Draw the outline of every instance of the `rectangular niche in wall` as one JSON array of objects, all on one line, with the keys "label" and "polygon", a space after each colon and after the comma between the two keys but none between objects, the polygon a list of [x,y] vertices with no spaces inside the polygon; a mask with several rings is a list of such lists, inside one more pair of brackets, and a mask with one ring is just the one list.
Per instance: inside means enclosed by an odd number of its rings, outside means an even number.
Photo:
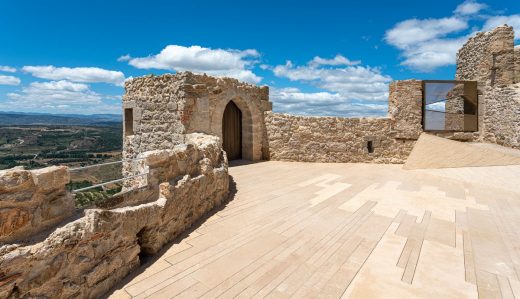
[{"label": "rectangular niche in wall", "polygon": [[448,131],[471,132],[478,131],[478,102],[477,81],[458,81],[436,80],[425,80],[423,83],[423,127],[424,131]]},{"label": "rectangular niche in wall", "polygon": [[370,152],[370,154],[374,153],[374,150],[373,141],[367,141],[367,150],[369,154]]},{"label": "rectangular niche in wall", "polygon": [[133,125],[133,109],[131,108],[125,108],[124,111],[124,128],[125,136],[129,136],[134,134]]}]

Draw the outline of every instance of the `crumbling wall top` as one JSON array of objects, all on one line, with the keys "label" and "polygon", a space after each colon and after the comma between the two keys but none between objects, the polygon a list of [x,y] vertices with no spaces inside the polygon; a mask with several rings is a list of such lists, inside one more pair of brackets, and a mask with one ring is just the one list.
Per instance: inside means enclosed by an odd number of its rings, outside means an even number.
[{"label": "crumbling wall top", "polygon": [[491,31],[487,32],[478,32],[475,36],[471,37],[457,53],[457,61],[456,80],[463,80],[478,81],[479,83],[492,86],[497,85],[502,86],[514,83],[514,34],[513,27],[506,25],[498,27]]}]

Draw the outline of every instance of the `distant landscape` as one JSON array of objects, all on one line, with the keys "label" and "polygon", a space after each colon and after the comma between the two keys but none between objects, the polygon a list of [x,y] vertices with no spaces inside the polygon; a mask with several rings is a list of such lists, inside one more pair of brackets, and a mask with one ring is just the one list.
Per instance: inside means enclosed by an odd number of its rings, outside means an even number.
[{"label": "distant landscape", "polygon": [[[122,124],[120,115],[59,115],[0,112],[0,170],[18,166],[22,166],[26,169],[35,169],[55,165],[66,165],[72,168],[120,160],[122,148]],[[71,173],[71,183],[68,187],[72,190],[115,179],[121,178],[121,164],[110,165],[111,166],[96,167]]]},{"label": "distant landscape", "polygon": [[71,126],[69,125],[86,126],[109,126],[120,125],[122,121],[122,116],[118,114],[100,114],[88,115],[66,114],[54,114],[34,113],[12,112],[0,112],[0,126],[27,125],[64,125]]}]

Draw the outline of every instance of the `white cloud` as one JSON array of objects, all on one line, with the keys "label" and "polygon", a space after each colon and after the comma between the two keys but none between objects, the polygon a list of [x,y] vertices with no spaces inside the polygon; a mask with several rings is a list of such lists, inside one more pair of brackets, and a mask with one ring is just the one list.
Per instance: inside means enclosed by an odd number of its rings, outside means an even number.
[{"label": "white cloud", "polygon": [[464,44],[468,39],[467,35],[460,38],[446,39],[435,39],[424,43],[420,43],[409,49],[404,52],[403,55],[406,59],[400,64],[407,66],[411,69],[426,72],[432,71],[439,67],[456,64],[456,53]]},{"label": "white cloud", "polygon": [[351,61],[345,57],[341,55],[337,54],[333,59],[325,59],[318,56],[314,57],[312,61],[311,60],[310,65],[317,66],[324,65],[335,66],[346,65],[348,66],[353,65],[357,65],[361,63],[361,61]]},{"label": "white cloud", "polygon": [[0,102],[0,110],[19,111],[32,111],[88,114],[89,113],[116,113],[120,112],[120,105],[116,104],[106,104],[101,100],[110,98],[97,93],[91,90],[87,84],[69,82],[71,81],[59,80],[61,81],[37,82],[33,82],[27,86],[23,87],[21,92],[7,94],[7,101]]},{"label": "white cloud", "polygon": [[313,62],[314,60],[303,66],[294,66],[290,60],[284,65],[279,65],[273,68],[274,74],[279,77],[285,77],[292,81],[302,81],[310,84],[313,86],[332,92],[340,94],[343,100],[356,100],[383,101],[387,99],[388,95],[388,84],[391,80],[391,77],[381,74],[379,69],[366,66],[350,66],[330,68],[328,67],[317,67]]},{"label": "white cloud", "polygon": [[29,85],[29,89],[24,90],[36,90],[40,91],[44,90],[52,92],[53,91],[61,91],[78,92],[89,91],[89,87],[87,84],[75,83],[63,80],[59,81],[39,82],[34,82]]},{"label": "white cloud", "polygon": [[515,39],[520,39],[520,14],[514,14],[516,15],[504,16],[497,16],[489,17],[486,21],[483,26],[483,30],[490,30],[495,28],[498,26],[506,24],[510,26],[513,26],[515,30]]},{"label": "white cloud", "polygon": [[507,24],[516,28],[515,38],[520,40],[520,14],[505,16],[488,16],[478,14],[488,5],[472,0],[467,0],[456,7],[452,16],[443,18],[433,19],[409,19],[398,23],[386,32],[385,39],[387,43],[399,49],[403,58],[401,64],[408,67],[413,70],[421,72],[429,72],[441,67],[455,64],[457,52],[474,32],[469,30],[469,21],[474,22],[478,21],[484,23],[482,27],[482,31],[488,31],[493,29],[500,25]]},{"label": "white cloud", "polygon": [[290,60],[284,65],[275,66],[272,70],[276,76],[287,78],[292,81],[297,81],[304,84],[308,84],[320,90],[316,92],[304,92],[296,88],[271,88],[270,97],[274,104],[275,111],[309,115],[333,115],[346,117],[363,116],[384,116],[387,112],[388,84],[392,79],[388,76],[381,74],[379,69],[366,66],[354,65],[360,62],[354,63],[342,56],[339,55],[332,59],[327,59],[316,57],[305,65],[295,66]]},{"label": "white cloud", "polygon": [[405,50],[413,48],[419,43],[426,42],[443,37],[451,33],[458,32],[467,28],[468,26],[467,21],[454,17],[449,18],[433,19],[418,20],[420,19],[411,19],[403,21],[397,24],[391,29],[386,32],[385,39],[388,43],[400,49]]},{"label": "white cloud", "polygon": [[29,73],[33,76],[39,78],[53,80],[66,80],[75,82],[92,83],[110,83],[116,85],[121,85],[124,83],[125,77],[123,73],[119,71],[114,71],[93,67],[77,67],[73,68],[65,67],[57,67],[51,65],[47,66],[25,66],[21,69],[25,72]]},{"label": "white cloud", "polygon": [[381,103],[377,102],[356,102],[347,100],[341,95],[337,93],[325,92],[303,92],[296,88],[270,88],[270,99],[274,104],[274,109],[276,112],[316,116],[332,116],[349,117],[372,116],[386,116],[388,107],[386,102]]},{"label": "white cloud", "polygon": [[0,85],[19,85],[21,82],[22,81],[18,78],[13,76],[0,75]]},{"label": "white cloud", "polygon": [[483,9],[487,7],[487,5],[485,4],[470,0],[466,0],[468,1],[465,1],[459,5],[458,5],[454,11],[455,14],[464,15],[471,15],[475,14],[479,12]]},{"label": "white cloud", "polygon": [[262,78],[253,73],[250,69],[257,63],[256,59],[260,55],[255,49],[241,50],[235,50],[213,49],[196,46],[187,47],[176,45],[168,45],[158,54],[145,57],[133,58],[126,54],[118,59],[123,61],[128,60],[129,64],[137,68],[144,69],[153,69],[172,70],[177,72],[184,71],[191,71],[197,73],[206,73],[213,76],[226,76],[253,83],[259,83]]},{"label": "white cloud", "polygon": [[117,61],[121,62],[125,62],[130,60],[131,58],[132,57],[128,54],[124,55],[123,55],[118,58]]},{"label": "white cloud", "polygon": [[12,73],[16,72],[16,68],[11,67],[7,66],[4,66],[0,65],[0,71],[4,72],[8,72]]}]

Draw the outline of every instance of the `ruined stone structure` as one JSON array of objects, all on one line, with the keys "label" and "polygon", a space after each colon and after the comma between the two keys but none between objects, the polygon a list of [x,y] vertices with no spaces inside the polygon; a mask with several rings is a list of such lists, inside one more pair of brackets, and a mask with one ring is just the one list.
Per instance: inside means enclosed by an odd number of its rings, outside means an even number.
[{"label": "ruined stone structure", "polygon": [[188,72],[173,75],[169,74],[160,76],[147,76],[133,79],[126,83],[126,92],[123,98],[123,107],[125,111],[125,126],[124,159],[134,158],[140,153],[151,150],[168,149],[177,144],[183,143],[185,134],[197,132],[215,135],[222,139],[222,125],[224,110],[231,100],[242,112],[242,148],[243,158],[249,160],[261,160],[267,146],[264,142],[265,127],[263,122],[264,112],[271,110],[272,105],[268,98],[268,87],[259,87],[228,78],[215,78],[204,75],[198,75]]},{"label": "ruined stone structure", "polygon": [[514,83],[515,64],[514,63],[514,32],[512,27],[506,26],[500,26],[489,32],[482,32],[471,38],[466,43],[459,51],[457,55],[457,61],[456,80],[462,80],[477,81],[482,84],[493,86],[505,86]]},{"label": "ruined stone structure", "polygon": [[514,46],[514,32],[511,26],[501,26],[489,32],[479,33],[468,41],[459,51],[457,58],[457,67],[456,80],[476,80],[479,84],[479,140],[516,148],[520,148],[520,86],[517,79],[520,72],[519,62],[520,58],[519,48]]},{"label": "ruined stone structure", "polygon": [[[141,254],[154,254],[226,198],[229,188],[227,151],[235,157],[247,160],[269,159],[286,161],[400,163],[406,161],[416,141],[423,132],[423,81],[415,80],[394,81],[390,85],[388,117],[366,118],[312,117],[273,113],[267,87],[259,87],[227,78],[216,78],[184,72],[173,75],[147,76],[127,81],[123,98],[124,120],[123,171],[126,176],[144,172],[146,177],[127,180],[123,194],[117,194],[107,206],[85,210],[82,217],[38,238],[34,235],[58,223],[73,213],[72,197],[65,187],[70,177],[66,166],[29,171],[17,169],[0,172],[0,297],[87,298],[99,297],[140,264]],[[466,108],[457,94],[447,101],[445,110],[454,114],[446,122],[449,127],[461,130],[434,134],[448,138],[471,141],[479,140],[520,148],[520,85],[519,48],[514,48],[514,35],[511,27],[502,26],[488,33],[481,33],[470,39],[457,55],[457,79],[479,81],[479,127],[477,132],[462,132],[460,117]],[[10,244],[14,241],[25,241],[21,244]]]},{"label": "ruined stone structure", "polygon": [[[158,197],[150,202],[135,202],[133,206],[128,206],[109,210],[103,209],[87,209],[84,216],[57,229],[41,242],[27,245],[17,244],[0,246],[0,298],[98,298],[140,264],[140,255],[156,253],[168,242],[177,237],[208,211],[222,202],[227,196],[229,185],[226,158],[220,147],[216,137],[200,134],[187,134],[186,143],[164,150],[151,151],[143,154],[146,166],[149,171],[148,180],[149,188],[158,190]],[[8,197],[21,202],[29,199],[16,189],[2,190],[3,199]],[[2,175],[2,179],[6,179],[28,175],[22,170],[15,170],[11,173]],[[59,182],[68,176],[67,169],[63,167]]]},{"label": "ruined stone structure", "polygon": [[[390,85],[388,118],[351,118],[294,116],[269,112],[271,108],[267,87],[257,87],[230,79],[218,79],[186,72],[174,75],[152,76],[134,79],[127,83],[123,106],[127,112],[130,108],[133,121],[131,133],[126,133],[124,150],[126,158],[132,158],[144,151],[154,148],[167,148],[175,144],[182,143],[184,134],[192,132],[201,132],[225,138],[222,125],[225,121],[224,110],[231,101],[237,106],[242,116],[242,125],[240,138],[242,158],[248,160],[270,159],[275,160],[319,162],[356,162],[403,163],[417,139],[423,131],[422,116],[423,81],[415,80],[394,81]],[[511,87],[515,79],[514,35],[511,27],[501,26],[491,32],[478,34],[467,42],[458,54],[457,80],[478,80],[481,93],[487,88],[493,88],[481,97],[480,129],[478,134],[461,132],[466,130],[464,123],[471,121],[473,127],[477,127],[474,117],[464,114],[464,102],[458,94],[446,102],[445,124],[450,133],[435,133],[441,136],[465,140],[481,139],[514,147],[518,146],[515,88]],[[131,173],[136,171],[129,165],[125,168]]]},{"label": "ruined stone structure", "polygon": [[[231,101],[242,111],[241,149],[245,160],[255,160],[268,159],[292,161],[403,163],[421,132],[421,81],[414,80],[391,83],[390,118],[356,118],[310,117],[294,116],[270,112],[272,104],[268,101],[268,87],[257,87],[228,78],[219,79],[187,72],[174,75],[150,76],[133,79],[127,83],[123,104],[125,111],[131,111],[132,124],[125,127],[124,157],[128,159],[137,157],[141,152],[155,148],[165,149],[177,144],[184,142],[184,134],[191,132],[202,132],[217,136],[222,140],[223,132],[224,110]],[[124,165],[127,173],[137,173],[135,162]],[[124,112],[127,118],[131,114]]]}]

